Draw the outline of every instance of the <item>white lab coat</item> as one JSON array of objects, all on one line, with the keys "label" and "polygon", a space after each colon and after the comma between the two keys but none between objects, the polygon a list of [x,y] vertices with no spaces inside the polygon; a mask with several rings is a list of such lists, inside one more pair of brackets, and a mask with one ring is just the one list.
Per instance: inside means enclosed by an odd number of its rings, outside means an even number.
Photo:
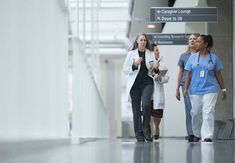
[{"label": "white lab coat", "polygon": [[[127,101],[131,102],[130,93],[130,91],[132,87],[139,72],[140,68],[141,65],[138,66],[138,70],[133,71],[132,68],[133,63],[133,59],[137,58],[139,57],[138,50],[139,49],[134,49],[136,50],[132,50],[127,53],[127,56],[124,63],[123,67],[123,71],[127,76],[126,94],[127,95],[126,98]],[[149,70],[151,66],[149,63],[150,61],[154,61],[155,59],[150,50],[146,49],[145,54],[145,58],[146,66]],[[152,77],[151,74],[150,77]]]},{"label": "white lab coat", "polygon": [[[153,80],[155,81],[154,83],[154,87],[153,100],[154,108],[152,109],[164,109],[165,105],[165,99],[164,86],[163,84],[167,83],[169,79],[168,72],[164,75],[166,76],[162,76],[162,80],[161,81]],[[167,70],[167,68],[161,60],[160,63],[159,70]]]}]

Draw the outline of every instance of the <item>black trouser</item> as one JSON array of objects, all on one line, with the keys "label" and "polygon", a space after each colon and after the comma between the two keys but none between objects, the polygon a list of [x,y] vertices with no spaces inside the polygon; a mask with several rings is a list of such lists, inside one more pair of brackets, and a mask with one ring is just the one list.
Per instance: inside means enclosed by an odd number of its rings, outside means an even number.
[{"label": "black trouser", "polygon": [[[153,88],[154,90],[153,84],[149,84],[141,87],[132,87],[130,94],[132,102],[133,119],[134,123],[134,127],[135,135],[137,140],[150,139],[151,137],[150,121],[151,113],[151,99],[153,92]],[[141,104],[142,106],[143,120],[142,122],[141,113]]]}]

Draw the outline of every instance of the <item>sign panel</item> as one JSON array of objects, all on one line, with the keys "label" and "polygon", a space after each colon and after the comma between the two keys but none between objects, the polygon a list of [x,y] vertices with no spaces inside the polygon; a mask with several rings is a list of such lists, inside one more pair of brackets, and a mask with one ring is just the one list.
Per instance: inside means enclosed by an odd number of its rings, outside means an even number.
[{"label": "sign panel", "polygon": [[146,34],[151,44],[152,43],[156,43],[158,45],[187,45],[188,43],[188,39],[190,35],[189,33],[185,34],[186,33],[180,34],[181,33],[176,34],[170,33],[166,34],[162,33],[149,33],[147,34]]},{"label": "sign panel", "polygon": [[217,7],[207,7],[187,8],[183,8],[165,7],[154,7],[150,8],[150,22],[155,23],[175,22],[217,22],[217,18],[218,16],[217,11]]}]

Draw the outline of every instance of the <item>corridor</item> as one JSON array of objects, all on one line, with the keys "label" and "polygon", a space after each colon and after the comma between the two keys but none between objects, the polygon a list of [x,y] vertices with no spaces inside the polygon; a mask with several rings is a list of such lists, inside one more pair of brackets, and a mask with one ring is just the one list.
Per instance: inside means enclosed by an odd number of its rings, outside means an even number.
[{"label": "corridor", "polygon": [[[235,36],[234,31],[235,23],[235,0],[111,0],[0,0],[1,35],[0,40],[0,76],[0,163],[235,163],[235,154],[234,150],[235,142],[234,130],[235,116],[235,55]],[[182,53],[188,51],[188,44],[185,36],[192,33],[211,34],[214,39],[213,53],[217,54],[224,66],[223,75],[227,93],[227,99],[223,102],[219,93],[215,114],[215,120],[214,143],[201,142],[197,143],[189,143],[183,138],[187,135],[185,122],[186,118],[184,101],[182,92],[180,101],[175,97],[178,75],[178,67],[177,63]],[[162,36],[155,40],[150,40],[149,43],[175,43],[167,45],[159,44],[159,52],[168,68],[170,80],[164,87],[166,101],[163,116],[160,125],[160,140],[149,143],[136,143],[134,136],[133,117],[131,103],[127,103],[126,94],[127,77],[122,70],[125,59],[133,44],[140,33],[145,33],[154,38],[158,36]],[[164,22],[160,23],[150,21],[151,8],[167,8],[175,10],[174,8],[187,8],[192,11],[199,8],[203,8],[206,14],[209,8],[216,8],[217,13],[217,22],[202,21],[198,22]],[[204,17],[201,14],[198,18]]]}]

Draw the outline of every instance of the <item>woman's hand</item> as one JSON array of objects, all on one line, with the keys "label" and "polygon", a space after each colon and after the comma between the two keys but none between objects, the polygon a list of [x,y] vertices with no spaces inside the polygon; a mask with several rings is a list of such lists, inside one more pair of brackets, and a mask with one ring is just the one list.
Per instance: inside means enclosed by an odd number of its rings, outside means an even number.
[{"label": "woman's hand", "polygon": [[176,98],[179,102],[180,100],[180,93],[179,89],[176,89]]},{"label": "woman's hand", "polygon": [[227,95],[226,96],[226,91],[222,91],[222,100],[225,100]]},{"label": "woman's hand", "polygon": [[154,78],[155,80],[160,81],[162,80],[162,76],[157,74],[154,76]]},{"label": "woman's hand", "polygon": [[153,67],[155,70],[158,70],[160,65],[158,62],[154,64]]},{"label": "woman's hand", "polygon": [[133,59],[133,64],[137,67],[140,65],[143,59],[142,57],[138,57],[140,58]]}]

